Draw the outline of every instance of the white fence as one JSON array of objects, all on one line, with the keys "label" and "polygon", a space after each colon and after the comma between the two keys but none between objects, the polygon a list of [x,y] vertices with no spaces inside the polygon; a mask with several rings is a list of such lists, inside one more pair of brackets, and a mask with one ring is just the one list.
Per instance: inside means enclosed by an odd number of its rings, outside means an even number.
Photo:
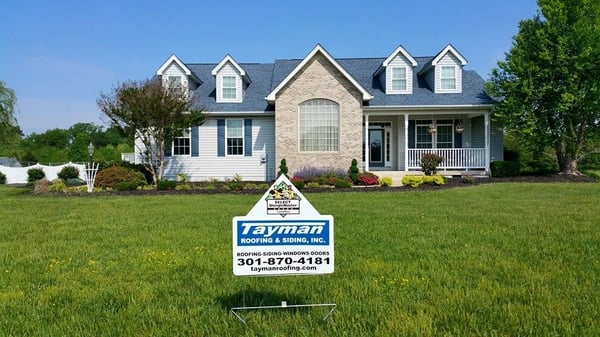
[{"label": "white fence", "polygon": [[57,174],[66,166],[72,166],[76,167],[79,171],[79,176],[81,179],[85,179],[85,165],[70,162],[62,165],[54,166],[50,166],[37,164],[35,165],[24,167],[9,167],[0,165],[0,172],[6,175],[7,179],[7,184],[23,184],[27,183],[28,175],[27,171],[32,168],[40,168],[44,171],[45,175],[48,180],[53,180],[57,178]]}]

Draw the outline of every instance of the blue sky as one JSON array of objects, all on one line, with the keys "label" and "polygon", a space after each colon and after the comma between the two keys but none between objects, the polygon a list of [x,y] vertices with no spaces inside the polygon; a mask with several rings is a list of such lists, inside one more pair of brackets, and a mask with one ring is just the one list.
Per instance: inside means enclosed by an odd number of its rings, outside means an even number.
[{"label": "blue sky", "polygon": [[115,84],[128,80],[139,80],[151,77],[165,60],[173,53],[187,63],[218,63],[229,53],[239,63],[270,63],[277,59],[304,58],[318,42],[335,58],[386,57],[401,44],[412,56],[433,56],[450,43],[470,61],[466,68],[477,71],[484,79],[488,79],[491,70],[510,48],[520,20],[533,17],[537,9],[536,0],[496,0],[364,1],[347,0],[343,1],[312,0],[294,1],[226,1],[164,1],[146,0],[62,1],[6,0],[0,13],[0,80],[16,92],[18,102],[17,121],[25,134],[40,133],[53,128],[67,128],[78,122],[89,122],[105,125],[95,101],[102,92],[108,93]]}]

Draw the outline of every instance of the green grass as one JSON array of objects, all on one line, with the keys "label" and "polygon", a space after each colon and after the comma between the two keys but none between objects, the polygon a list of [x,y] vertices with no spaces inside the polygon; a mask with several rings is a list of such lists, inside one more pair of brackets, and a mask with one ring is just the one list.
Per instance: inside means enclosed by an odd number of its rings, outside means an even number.
[{"label": "green grass", "polygon": [[[321,213],[335,216],[335,272],[330,275],[259,278],[234,277],[232,273],[231,224],[233,216],[247,214],[260,195],[198,195],[54,197],[29,195],[20,189],[0,186],[0,336],[600,336],[600,184],[525,184],[501,183],[435,191],[383,192],[304,193]],[[242,324],[229,311],[234,306],[278,305],[284,300],[290,304],[337,303],[337,310],[323,323],[321,319],[328,309],[267,310],[242,313],[249,325]]]}]

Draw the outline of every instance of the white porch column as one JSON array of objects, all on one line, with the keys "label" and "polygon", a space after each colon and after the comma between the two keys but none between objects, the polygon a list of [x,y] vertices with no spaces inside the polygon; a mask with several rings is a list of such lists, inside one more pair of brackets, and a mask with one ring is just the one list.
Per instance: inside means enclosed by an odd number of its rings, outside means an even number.
[{"label": "white porch column", "polygon": [[364,165],[364,171],[367,172],[369,171],[369,150],[370,146],[369,141],[369,114],[365,112],[364,133],[364,150],[365,154]]},{"label": "white porch column", "polygon": [[490,169],[490,157],[491,159],[490,152],[490,113],[488,110],[484,115],[484,126],[485,134],[484,138],[485,142],[485,170],[487,174],[491,174]]},{"label": "white porch column", "polygon": [[404,171],[408,173],[408,158],[409,154],[408,141],[408,135],[409,121],[408,123],[409,114],[405,112],[404,117]]}]

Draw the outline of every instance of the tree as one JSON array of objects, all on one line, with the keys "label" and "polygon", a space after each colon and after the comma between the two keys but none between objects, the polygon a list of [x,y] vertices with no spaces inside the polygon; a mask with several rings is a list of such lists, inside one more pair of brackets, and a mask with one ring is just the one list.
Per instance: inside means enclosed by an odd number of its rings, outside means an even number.
[{"label": "tree", "polygon": [[18,146],[22,133],[14,116],[15,108],[17,101],[16,96],[13,90],[5,86],[4,82],[0,81],[0,154],[5,155],[14,155]]},{"label": "tree", "polygon": [[527,144],[538,153],[542,153],[544,148],[550,146],[554,149],[558,166],[561,172],[567,174],[579,174],[577,167],[578,160],[586,153],[591,139],[599,132],[600,110],[600,67],[596,64],[600,57],[600,3],[596,0],[537,0],[540,9],[534,17],[520,22],[518,34],[513,38],[513,44],[504,61],[498,62],[498,67],[494,69],[488,87],[489,93],[498,99],[494,112],[494,118],[503,123],[508,130],[516,133],[523,142]]},{"label": "tree", "polygon": [[165,166],[165,151],[175,137],[180,136],[185,129],[194,125],[200,125],[204,119],[204,115],[198,110],[193,109],[193,97],[188,91],[181,88],[165,88],[160,78],[141,81],[131,81],[115,86],[110,94],[102,93],[97,102],[100,109],[109,119],[112,125],[121,129],[129,136],[138,140],[141,146],[136,145],[144,157],[144,165],[152,174],[155,183],[162,179]]}]

